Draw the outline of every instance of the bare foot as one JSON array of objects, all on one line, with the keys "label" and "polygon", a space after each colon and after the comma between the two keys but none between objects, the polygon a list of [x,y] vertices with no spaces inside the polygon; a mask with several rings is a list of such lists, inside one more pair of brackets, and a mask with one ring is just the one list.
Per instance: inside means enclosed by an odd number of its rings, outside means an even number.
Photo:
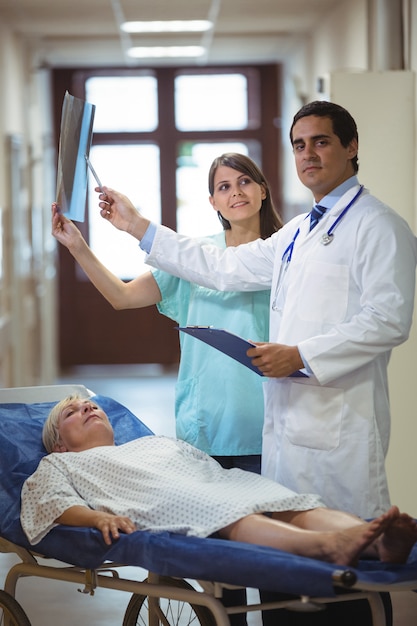
[{"label": "bare foot", "polygon": [[393,524],[400,518],[400,512],[396,506],[392,506],[388,511],[372,521],[357,525],[342,531],[334,533],[330,533],[333,537],[333,541],[329,541],[327,545],[328,549],[328,554],[323,557],[326,560],[343,565],[352,565],[356,564],[361,553],[372,543],[384,533],[388,531]]},{"label": "bare foot", "polygon": [[417,524],[415,520],[406,513],[401,513],[386,529],[376,542],[377,552],[379,557],[382,562],[397,563],[405,563],[413,547],[417,540]]}]

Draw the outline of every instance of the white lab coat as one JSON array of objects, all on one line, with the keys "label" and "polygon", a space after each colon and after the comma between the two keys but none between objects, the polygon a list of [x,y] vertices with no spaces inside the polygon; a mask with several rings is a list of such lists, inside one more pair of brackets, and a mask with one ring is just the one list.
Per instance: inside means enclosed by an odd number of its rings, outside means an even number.
[{"label": "white lab coat", "polygon": [[[311,232],[305,215],[296,217],[270,238],[222,251],[210,245],[202,245],[159,226],[148,260],[150,264],[197,283],[223,290],[255,290],[271,286],[270,341],[298,347],[313,374],[308,378],[267,379],[265,383],[265,420],[263,438],[263,474],[298,492],[318,493],[328,505],[366,517],[377,516],[390,505],[385,469],[390,430],[387,366],[392,348],[406,340],[411,326],[414,300],[417,241],[406,222],[397,214],[365,190],[336,227],[333,242],[323,246],[321,239],[359,189],[356,185],[344,195]],[[281,260],[298,227],[300,232],[295,241],[291,263],[283,265]]]}]

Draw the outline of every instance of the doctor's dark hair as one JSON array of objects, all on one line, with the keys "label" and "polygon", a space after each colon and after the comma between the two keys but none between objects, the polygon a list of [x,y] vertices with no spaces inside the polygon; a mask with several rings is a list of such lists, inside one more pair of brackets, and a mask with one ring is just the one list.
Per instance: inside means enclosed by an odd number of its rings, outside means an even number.
[{"label": "doctor's dark hair", "polygon": [[[303,106],[294,116],[290,131],[290,141],[293,146],[293,127],[297,121],[304,117],[310,116],[327,117],[332,121],[333,132],[338,136],[343,147],[347,147],[354,138],[358,141],[358,132],[356,122],[349,112],[344,108],[337,104],[325,101],[313,101]],[[357,155],[351,159],[355,174],[359,170],[358,157]]]},{"label": "doctor's dark hair", "polygon": [[[255,182],[263,187],[265,191],[265,197],[262,202],[260,210],[260,234],[262,239],[265,239],[281,228],[283,224],[281,217],[275,208],[271,196],[269,186],[261,170],[252,159],[245,155],[237,153],[225,153],[214,159],[209,171],[208,180],[209,195],[213,196],[214,190],[214,178],[218,167],[223,166],[228,167],[248,176]],[[218,216],[222,225],[224,230],[230,230],[231,226],[230,222],[226,219],[218,211]]]}]

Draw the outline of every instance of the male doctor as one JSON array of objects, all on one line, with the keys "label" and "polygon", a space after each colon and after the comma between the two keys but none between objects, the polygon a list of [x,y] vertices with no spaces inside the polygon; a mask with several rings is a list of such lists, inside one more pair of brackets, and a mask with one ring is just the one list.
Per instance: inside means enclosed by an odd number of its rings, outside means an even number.
[{"label": "male doctor", "polygon": [[[407,340],[413,313],[417,241],[406,222],[390,208],[369,193],[357,180],[358,133],[354,119],[342,106],[322,101],[307,104],[295,115],[290,134],[299,179],[312,191],[315,203],[319,203],[318,218],[310,225],[310,213],[297,216],[271,237],[222,251],[212,245],[204,245],[145,220],[125,196],[105,187],[100,197],[101,215],[115,226],[137,238],[148,253],[147,263],[193,282],[222,290],[255,290],[271,288],[270,343],[257,344],[248,354],[266,377],[262,469],[263,474],[298,492],[317,492],[328,505],[368,518],[381,514],[390,504],[385,468],[390,430],[387,368],[392,348]],[[230,207],[246,200],[243,190],[229,198]],[[290,376],[301,369],[307,377]]]}]

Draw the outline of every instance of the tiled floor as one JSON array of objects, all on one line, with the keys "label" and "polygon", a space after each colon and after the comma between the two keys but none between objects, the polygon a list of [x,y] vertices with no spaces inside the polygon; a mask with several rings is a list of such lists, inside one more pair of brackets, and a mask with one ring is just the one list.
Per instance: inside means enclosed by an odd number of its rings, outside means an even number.
[{"label": "tiled floor", "polygon": [[[128,366],[101,366],[99,367],[82,367],[61,377],[56,383],[82,383],[96,393],[112,397],[128,407],[131,411],[137,415],[157,434],[175,435],[174,413],[174,388],[176,377],[176,370],[168,371],[156,367]],[[16,596],[27,613],[32,626],[72,626],[76,623],[80,626],[121,626],[125,609],[130,597],[129,593],[104,589],[97,589],[93,597],[78,592],[79,585],[37,578],[19,579]],[[414,626],[417,622],[417,595],[410,592],[402,592],[393,595],[394,617],[394,626]],[[5,576],[12,565],[20,560],[13,555],[0,553],[0,586],[2,587]],[[140,580],[146,577],[146,572],[138,568],[123,568],[120,574],[131,579]],[[260,625],[259,614],[251,614],[250,619],[251,626]]]}]

